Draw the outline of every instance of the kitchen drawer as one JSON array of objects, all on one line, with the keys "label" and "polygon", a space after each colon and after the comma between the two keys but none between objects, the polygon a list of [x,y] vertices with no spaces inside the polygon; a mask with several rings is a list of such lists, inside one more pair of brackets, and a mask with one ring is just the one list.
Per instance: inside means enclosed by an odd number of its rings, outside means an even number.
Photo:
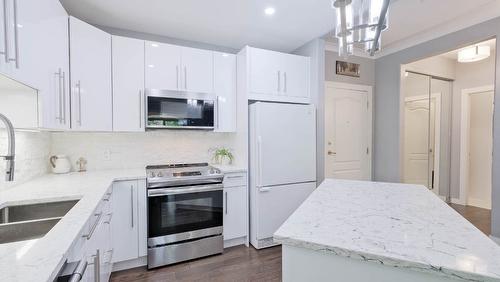
[{"label": "kitchen drawer", "polygon": [[247,184],[246,177],[246,173],[244,172],[240,173],[227,173],[224,175],[224,179],[223,184],[225,188],[232,187],[242,186],[246,186]]}]

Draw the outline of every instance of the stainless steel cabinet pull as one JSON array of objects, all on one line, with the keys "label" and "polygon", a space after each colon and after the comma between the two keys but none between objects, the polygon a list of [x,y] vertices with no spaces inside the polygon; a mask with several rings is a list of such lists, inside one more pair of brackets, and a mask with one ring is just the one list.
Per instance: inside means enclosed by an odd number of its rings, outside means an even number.
[{"label": "stainless steel cabinet pull", "polygon": [[185,88],[187,91],[187,68],[188,67],[184,66],[184,80]]},{"label": "stainless steel cabinet pull", "polygon": [[143,91],[139,90],[139,128],[142,128],[142,92]]},{"label": "stainless steel cabinet pull", "polygon": [[131,207],[131,227],[134,228],[134,205],[133,192],[134,188],[133,190],[133,185],[131,185],[130,188]]},{"label": "stainless steel cabinet pull", "polygon": [[94,281],[96,282],[100,282],[100,276],[101,272],[100,267],[100,250],[98,249],[96,250],[96,254],[94,257]]},{"label": "stainless steel cabinet pull", "polygon": [[58,80],[58,113],[56,113],[56,116],[55,118],[57,121],[58,119],[60,124],[62,121],[62,86],[61,79],[62,75],[60,67],[58,71],[59,72],[54,73]]},{"label": "stainless steel cabinet pull", "polygon": [[176,69],[176,88],[179,89],[179,67],[177,64]]},{"label": "stainless steel cabinet pull", "polygon": [[287,74],[288,73],[284,72],[284,91],[286,94],[287,90]]},{"label": "stainless steel cabinet pull", "polygon": [[228,179],[234,179],[241,178],[244,176],[242,175],[238,175],[236,176],[227,176]]},{"label": "stainless steel cabinet pull", "polygon": [[18,30],[18,25],[17,6],[17,0],[13,0],[14,16],[14,33],[15,53],[15,60],[14,58],[16,68],[19,69],[19,49]]},{"label": "stainless steel cabinet pull", "polygon": [[99,223],[102,216],[102,212],[99,213],[94,215],[98,217],[97,218],[95,222],[91,228],[91,229],[88,235],[84,235],[83,237],[84,237],[88,240],[90,240],[93,234]]},{"label": "stainless steel cabinet pull", "polygon": [[277,85],[277,91],[280,92],[281,86],[280,88],[281,81],[280,83],[281,77],[281,73],[279,70],[277,74],[277,80],[278,78],[277,83],[278,87]]},{"label": "stainless steel cabinet pull", "polygon": [[5,50],[3,53],[5,56],[5,62],[8,63],[9,63],[9,51],[8,32],[8,21],[7,14],[8,10],[7,5],[7,0],[3,0],[3,5],[4,23],[4,40]]},{"label": "stainless steel cabinet pull", "polygon": [[225,192],[225,213],[227,216],[228,212],[228,194],[229,193]]},{"label": "stainless steel cabinet pull", "polygon": [[62,90],[63,96],[62,94],[63,100],[62,98],[63,109],[63,113],[62,120],[65,125],[66,123],[66,79],[64,70],[62,73]]},{"label": "stainless steel cabinet pull", "polygon": [[78,111],[78,119],[77,121],[80,127],[82,125],[81,110],[81,81],[78,81],[76,85],[76,86],[78,90],[78,106],[79,110]]}]

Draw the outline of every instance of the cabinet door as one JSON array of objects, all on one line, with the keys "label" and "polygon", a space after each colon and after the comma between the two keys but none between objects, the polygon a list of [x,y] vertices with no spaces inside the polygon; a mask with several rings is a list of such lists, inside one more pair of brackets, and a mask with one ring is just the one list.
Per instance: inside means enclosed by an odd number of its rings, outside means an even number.
[{"label": "cabinet door", "polygon": [[112,131],[112,103],[111,80],[111,35],[71,16],[70,18],[70,54],[71,66],[72,122],[72,128],[76,130],[93,131]]},{"label": "cabinet door", "polygon": [[236,132],[236,109],[237,105],[236,94],[236,56],[232,54],[214,52],[214,91],[217,98],[216,129],[217,132]]},{"label": "cabinet door", "polygon": [[113,82],[113,131],[144,131],[144,116],[144,41],[135,39],[116,36],[112,36],[112,43]]},{"label": "cabinet door", "polygon": [[173,90],[180,90],[181,60],[181,47],[173,45],[146,41],[145,44],[145,82],[146,88],[150,89]]},{"label": "cabinet door", "polygon": [[224,189],[224,215],[223,219],[224,229],[223,233],[224,237],[224,240],[227,240],[241,237],[246,236],[247,215],[246,210],[247,205],[246,196],[246,186],[242,186],[240,187],[233,187]]},{"label": "cabinet door", "polygon": [[139,238],[138,242],[139,246],[139,257],[147,256],[147,196],[146,181],[143,179],[137,181],[138,184],[137,189],[138,201],[137,199],[138,207],[138,228]]},{"label": "cabinet door", "polygon": [[182,78],[181,89],[189,92],[206,93],[213,93],[213,51],[182,47]]},{"label": "cabinet door", "polygon": [[113,184],[113,203],[112,207],[113,211],[112,238],[112,244],[114,252],[113,257],[113,262],[123,261],[138,258],[138,231],[137,186],[137,181],[125,181],[121,182],[117,182]]},{"label": "cabinet door", "polygon": [[310,90],[309,86],[310,76],[310,59],[307,57],[292,55],[286,55],[286,60],[284,61],[283,74],[283,84],[282,86],[284,94],[289,96],[296,97],[301,97],[308,98]]},{"label": "cabinet door", "polygon": [[249,48],[250,64],[250,68],[249,72],[250,78],[250,92],[255,94],[278,95],[282,90],[281,84],[282,82],[282,70],[280,70],[282,57],[280,53],[261,49]]}]

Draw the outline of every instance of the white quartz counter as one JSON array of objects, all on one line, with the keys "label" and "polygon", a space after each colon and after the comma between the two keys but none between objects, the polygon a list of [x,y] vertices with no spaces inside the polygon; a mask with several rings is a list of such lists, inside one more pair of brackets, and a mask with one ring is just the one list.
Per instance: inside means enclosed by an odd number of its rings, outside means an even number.
[{"label": "white quartz counter", "polygon": [[33,240],[4,244],[0,244],[0,281],[52,281],[56,276],[58,271],[63,264],[73,242],[88,220],[113,181],[120,180],[145,179],[145,169],[134,169],[130,170],[113,170],[79,173],[73,173],[62,175],[47,175],[25,183],[0,191],[0,208],[10,205],[81,199],[43,238]]},{"label": "white quartz counter", "polygon": [[431,273],[465,281],[500,281],[500,247],[426,188],[419,185],[412,185],[326,179],[278,230],[274,235],[274,239],[282,244],[311,250],[392,267]]},{"label": "white quartz counter", "polygon": [[223,172],[224,173],[235,173],[246,172],[247,170],[246,168],[242,166],[232,165],[227,165],[213,164],[209,164],[211,165],[216,168],[217,168]]}]

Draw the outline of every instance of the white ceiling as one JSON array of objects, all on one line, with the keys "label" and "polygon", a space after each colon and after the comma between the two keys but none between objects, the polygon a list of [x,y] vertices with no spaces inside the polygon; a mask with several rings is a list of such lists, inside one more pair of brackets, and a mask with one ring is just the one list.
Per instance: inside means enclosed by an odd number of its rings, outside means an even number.
[{"label": "white ceiling", "polygon": [[[159,35],[238,49],[246,45],[288,52],[293,50],[312,39],[323,36],[332,30],[334,19],[334,12],[331,8],[331,0],[129,0],[60,0],[70,14],[94,24]],[[468,15],[474,11],[499,0],[391,0],[389,29],[382,34],[382,44],[384,48],[431,30],[438,26]],[[264,15],[263,10],[270,5],[276,8],[276,13],[272,16]]]}]

